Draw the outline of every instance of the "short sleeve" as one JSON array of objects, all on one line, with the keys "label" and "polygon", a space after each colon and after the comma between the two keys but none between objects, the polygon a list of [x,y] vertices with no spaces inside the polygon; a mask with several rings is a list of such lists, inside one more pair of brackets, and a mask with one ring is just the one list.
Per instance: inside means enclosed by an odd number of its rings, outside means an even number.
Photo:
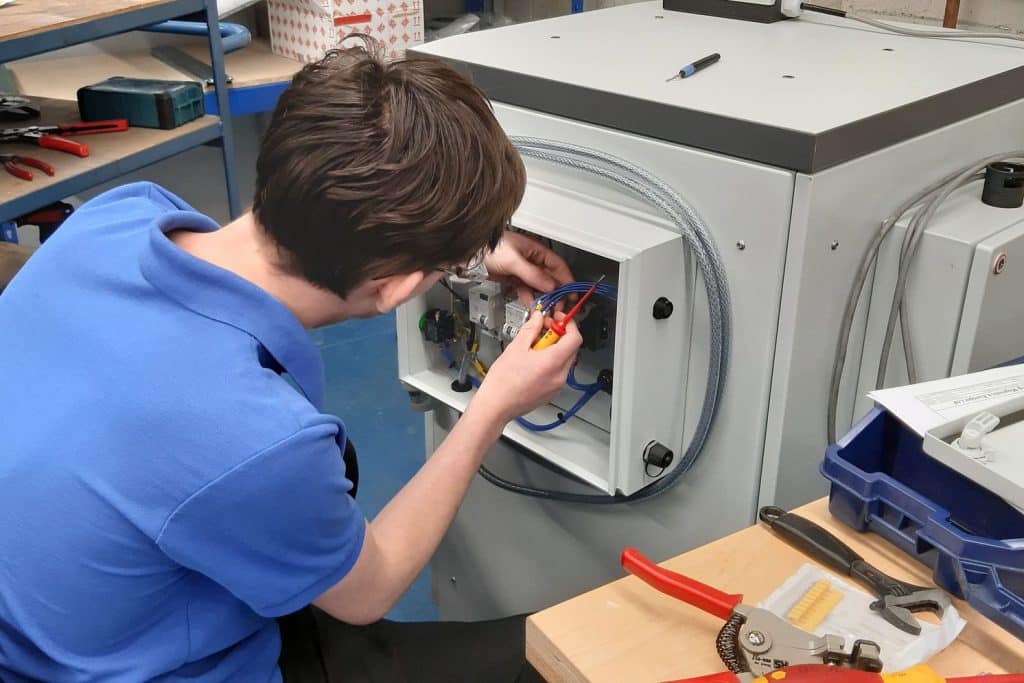
[{"label": "short sleeve", "polygon": [[303,608],[345,576],[355,563],[363,544],[366,520],[348,493],[352,485],[347,478],[333,428],[323,425],[302,429],[286,439],[254,455],[190,496],[168,517],[156,541],[170,558],[222,585],[262,616],[277,617]]}]

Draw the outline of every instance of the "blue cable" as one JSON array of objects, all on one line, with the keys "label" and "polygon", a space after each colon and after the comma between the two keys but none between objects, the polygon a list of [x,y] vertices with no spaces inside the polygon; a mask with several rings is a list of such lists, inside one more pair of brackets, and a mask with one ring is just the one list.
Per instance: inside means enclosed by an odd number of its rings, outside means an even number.
[{"label": "blue cable", "polygon": [[599,380],[592,383],[586,384],[581,383],[576,379],[575,372],[576,366],[571,366],[567,379],[567,384],[570,388],[581,391],[588,391],[602,388],[602,384]]},{"label": "blue cable", "polygon": [[[546,313],[550,312],[560,300],[571,294],[584,294],[593,286],[594,282],[573,282],[559,287],[545,294],[541,295],[534,300],[533,308],[540,306],[542,311]],[[600,282],[594,293],[615,302],[617,295],[617,288],[611,284]]]},{"label": "blue cable", "polygon": [[[563,413],[560,419],[546,424],[536,424],[522,417],[516,418],[516,422],[525,429],[535,432],[543,432],[552,430],[560,426],[576,415],[593,397],[601,391],[602,386],[600,382],[586,385],[580,384],[575,381],[574,368],[571,368],[569,377],[572,381],[568,383],[571,388],[582,390],[582,395],[571,408]],[[443,357],[451,365],[455,365],[456,361],[445,341],[440,346]],[[481,383],[480,379],[472,375],[468,375],[469,382],[475,387],[479,387]]]},{"label": "blue cable", "polygon": [[552,430],[560,426],[576,415],[601,389],[592,389],[584,392],[570,409],[561,414],[561,417],[555,421],[545,424],[539,425],[521,417],[517,418],[516,421],[519,425],[530,431],[537,432],[543,432]]}]

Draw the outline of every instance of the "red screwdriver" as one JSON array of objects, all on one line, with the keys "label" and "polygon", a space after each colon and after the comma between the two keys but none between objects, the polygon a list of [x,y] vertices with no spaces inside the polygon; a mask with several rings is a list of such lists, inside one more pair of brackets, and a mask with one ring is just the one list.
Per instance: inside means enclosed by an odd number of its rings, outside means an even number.
[{"label": "red screwdriver", "polygon": [[603,274],[586,292],[566,314],[561,320],[551,319],[550,327],[532,347],[532,350],[540,350],[548,347],[558,342],[561,337],[566,333],[566,326],[581,308],[591,295],[595,292],[597,287],[604,279]]}]

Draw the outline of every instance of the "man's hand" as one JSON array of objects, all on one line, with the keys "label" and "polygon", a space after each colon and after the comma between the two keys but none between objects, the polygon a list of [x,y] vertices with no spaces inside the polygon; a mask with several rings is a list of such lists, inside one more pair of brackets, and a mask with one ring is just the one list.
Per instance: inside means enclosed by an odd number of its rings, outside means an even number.
[{"label": "man's hand", "polygon": [[535,240],[516,232],[506,231],[498,247],[484,259],[490,278],[514,286],[521,301],[527,305],[532,302],[537,292],[547,292],[559,286],[573,281],[573,276],[565,261],[550,249]]},{"label": "man's hand", "polygon": [[536,311],[523,326],[514,340],[510,343],[488,371],[486,377],[469,407],[469,411],[480,411],[505,423],[528,412],[548,402],[564,388],[567,375],[575,360],[576,354],[582,343],[582,338],[574,322],[570,321],[566,328],[566,333],[556,344],[539,351],[530,350],[533,344],[545,329],[544,316]]}]

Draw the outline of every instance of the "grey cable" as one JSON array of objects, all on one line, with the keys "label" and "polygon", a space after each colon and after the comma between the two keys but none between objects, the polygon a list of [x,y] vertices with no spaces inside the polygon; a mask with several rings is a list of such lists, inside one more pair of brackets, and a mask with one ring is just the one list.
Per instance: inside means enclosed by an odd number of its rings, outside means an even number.
[{"label": "grey cable", "polygon": [[486,480],[506,490],[539,498],[581,503],[608,504],[631,502],[652,498],[674,486],[693,465],[703,450],[712,428],[726,378],[731,344],[731,305],[725,269],[711,233],[703,219],[671,186],[644,169],[620,158],[597,150],[555,141],[524,137],[513,137],[512,141],[522,155],[569,167],[609,180],[637,195],[664,212],[693,254],[701,274],[708,298],[710,334],[708,378],[700,416],[693,436],[678,464],[661,479],[629,496],[609,496],[580,494],[536,488],[506,480],[481,466],[480,473]]},{"label": "grey cable", "polygon": [[1024,36],[1006,32],[950,31],[942,31],[923,29],[913,29],[895,25],[863,16],[847,13],[845,18],[877,28],[903,35],[915,37],[946,39],[1004,39],[1018,41],[1024,41]]},{"label": "grey cable", "polygon": [[[987,157],[944,177],[923,189],[906,201],[885,219],[863,255],[854,277],[844,310],[834,356],[826,419],[826,430],[829,443],[835,443],[837,438],[836,424],[838,401],[852,327],[858,305],[869,274],[877,259],[880,247],[894,225],[910,210],[919,207],[908,227],[900,257],[901,271],[897,286],[899,291],[893,293],[896,316],[904,300],[907,272],[920,238],[938,207],[956,189],[983,177],[983,171],[991,163],[1024,157],[1024,151],[1015,151]],[[887,343],[883,343],[883,351],[880,361],[880,371],[876,377],[876,385],[880,388],[883,383],[891,344],[892,331],[887,325]],[[889,321],[893,327],[894,311],[891,307]],[[909,349],[909,336],[905,327],[904,338]]]}]

